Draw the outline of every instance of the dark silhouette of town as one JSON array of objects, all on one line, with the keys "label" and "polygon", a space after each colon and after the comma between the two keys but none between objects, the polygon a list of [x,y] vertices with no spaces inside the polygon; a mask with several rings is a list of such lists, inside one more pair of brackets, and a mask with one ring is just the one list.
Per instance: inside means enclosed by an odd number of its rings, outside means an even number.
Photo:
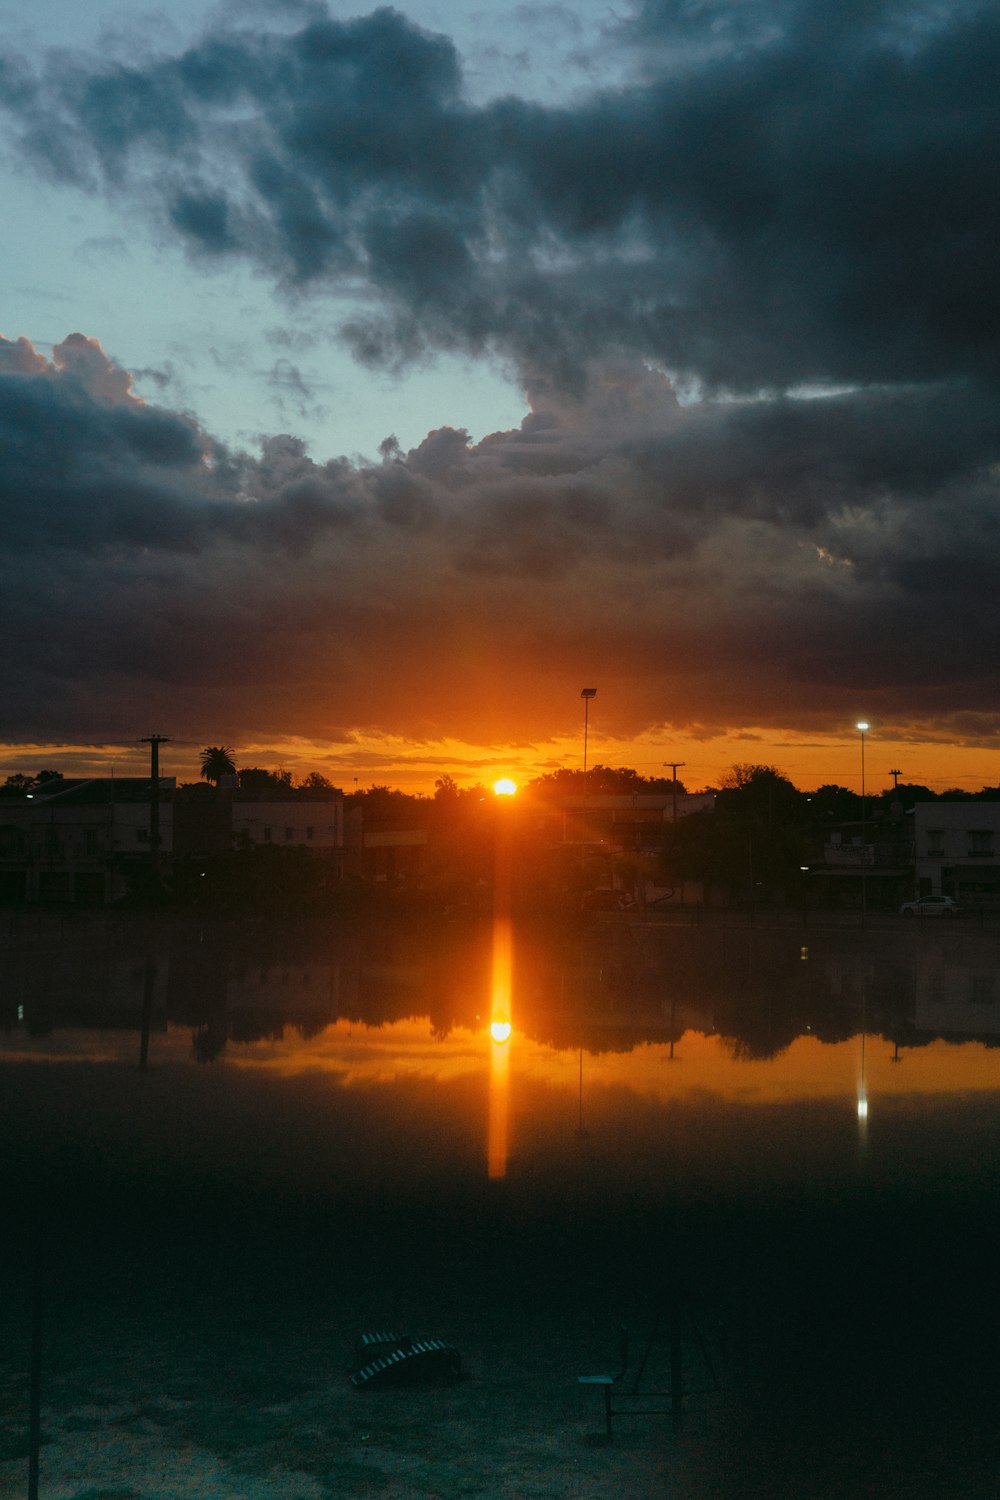
[{"label": "dark silhouette of town", "polygon": [[237,766],[226,746],[203,751],[203,780],[178,786],[172,777],[69,778],[52,771],[8,776],[0,791],[0,905],[110,906],[279,917],[387,908],[478,915],[491,911],[497,819],[507,820],[514,851],[511,897],[516,914],[605,916],[625,912],[649,918],[673,911],[792,911],[894,912],[909,898],[943,892],[980,913],[1000,908],[1000,787],[938,793],[891,773],[893,786],[866,797],[837,784],[801,792],[776,766],[735,764],[715,789],[691,793],[681,781],[598,764],[587,771],[563,769],[535,778],[509,800],[480,784],[464,787],[442,774],[431,796],[412,795],[380,784],[345,792],[315,771],[296,784],[288,771]]}]

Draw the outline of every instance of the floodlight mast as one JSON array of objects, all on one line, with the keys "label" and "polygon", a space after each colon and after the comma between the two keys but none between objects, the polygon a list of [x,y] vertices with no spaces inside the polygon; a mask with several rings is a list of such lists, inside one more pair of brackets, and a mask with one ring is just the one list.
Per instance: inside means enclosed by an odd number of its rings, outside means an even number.
[{"label": "floodlight mast", "polygon": [[589,703],[597,694],[597,688],[583,688],[580,693],[580,697],[585,701],[585,722],[583,768],[586,786],[586,779],[588,758]]},{"label": "floodlight mast", "polygon": [[860,734],[861,764],[861,927],[865,928],[867,916],[867,895],[866,886],[867,864],[865,813],[865,736],[870,727],[868,721],[861,720],[855,725]]}]

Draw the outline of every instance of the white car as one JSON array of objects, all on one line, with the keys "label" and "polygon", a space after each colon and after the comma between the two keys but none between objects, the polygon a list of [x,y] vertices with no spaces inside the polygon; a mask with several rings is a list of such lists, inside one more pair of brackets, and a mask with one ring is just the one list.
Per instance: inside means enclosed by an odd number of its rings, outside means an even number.
[{"label": "white car", "polygon": [[900,915],[911,916],[936,916],[954,918],[961,914],[961,908],[953,899],[944,895],[931,895],[903,903],[899,909]]}]

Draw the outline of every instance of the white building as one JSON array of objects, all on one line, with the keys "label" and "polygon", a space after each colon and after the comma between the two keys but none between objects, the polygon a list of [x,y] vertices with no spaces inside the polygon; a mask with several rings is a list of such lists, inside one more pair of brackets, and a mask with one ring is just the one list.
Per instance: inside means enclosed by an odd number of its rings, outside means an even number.
[{"label": "white building", "polygon": [[254,845],[273,844],[288,847],[303,846],[318,852],[328,853],[344,850],[344,803],[340,793],[324,799],[277,799],[272,801],[235,799],[232,806],[232,836],[237,848],[242,842]]},{"label": "white building", "polygon": [[1000,802],[972,800],[951,802],[942,801],[919,803],[914,807],[915,870],[918,894],[945,894],[970,905],[1000,906]]},{"label": "white building", "polygon": [[[53,779],[25,797],[0,801],[0,899],[101,905],[126,894],[128,869],[149,863],[151,851],[150,779],[146,778]],[[174,778],[159,778],[158,818],[160,854],[167,860],[172,852]]]}]

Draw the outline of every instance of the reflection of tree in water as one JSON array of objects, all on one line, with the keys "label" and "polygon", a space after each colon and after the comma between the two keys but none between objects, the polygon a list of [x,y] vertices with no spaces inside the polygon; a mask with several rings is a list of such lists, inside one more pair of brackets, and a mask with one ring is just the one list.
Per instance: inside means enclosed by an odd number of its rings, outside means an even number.
[{"label": "reflection of tree in water", "polygon": [[[959,994],[994,957],[994,935],[949,932],[941,942],[934,933],[871,936],[862,944],[856,934],[813,932],[805,945],[797,931],[719,926],[629,928],[626,923],[572,930],[538,922],[516,932],[514,1006],[517,1029],[540,1044],[560,1049],[622,1053],[640,1045],[676,1043],[685,1032],[719,1033],[736,1058],[773,1059],[804,1034],[826,1044],[846,1041],[861,1029],[864,992],[866,1030],[904,1051],[942,1038],[1000,1046],[995,1005],[981,1004],[982,1029],[948,1032],[946,1007],[942,1007],[937,1030],[915,1030],[916,977],[933,965]],[[303,926],[282,934],[245,925],[184,923],[164,928],[155,964],[163,982],[157,991],[155,1023],[191,1027],[193,1056],[205,1063],[220,1057],[229,1045],[282,1041],[292,1027],[306,1043],[337,1019],[368,1027],[422,1020],[436,1039],[481,1026],[489,992],[491,925],[337,929]],[[137,1026],[143,994],[142,928],[103,924],[88,947],[74,928],[68,941],[9,950],[0,956],[7,1024],[39,1036],[67,1026]]]},{"label": "reflection of tree in water", "polygon": [[209,1026],[197,1030],[192,1033],[192,1052],[195,1059],[198,1063],[206,1064],[215,1061],[225,1050],[227,1039],[224,1033],[220,1034]]},{"label": "reflection of tree in water", "polygon": [[801,1033],[796,1024],[785,1026],[780,1033],[776,1032],[771,1015],[765,1014],[757,1018],[759,1025],[745,1023],[743,1033],[733,1036],[722,1035],[722,1040],[727,1044],[734,1059],[746,1061],[765,1061],[775,1058],[792,1045]]},{"label": "reflection of tree in water", "polygon": [[295,1022],[295,1029],[302,1041],[309,1041],[325,1030],[328,1023],[325,1019],[313,1017],[308,1020]]}]

